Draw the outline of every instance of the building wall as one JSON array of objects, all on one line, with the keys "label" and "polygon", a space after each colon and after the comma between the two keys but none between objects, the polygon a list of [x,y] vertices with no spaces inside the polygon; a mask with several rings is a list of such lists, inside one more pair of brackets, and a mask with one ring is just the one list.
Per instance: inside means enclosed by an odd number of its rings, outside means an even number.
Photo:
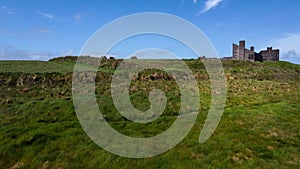
[{"label": "building wall", "polygon": [[245,47],[245,41],[241,41],[240,40],[239,45],[233,44],[233,49],[232,58],[237,60],[241,60],[258,61],[262,61],[260,62],[269,61],[279,61],[279,50],[277,49],[273,50],[272,47],[268,47],[267,50],[263,50],[258,53],[255,52],[253,46],[250,47],[250,50],[246,48]]},{"label": "building wall", "polygon": [[239,59],[245,60],[245,41],[240,41],[239,44]]},{"label": "building wall", "polygon": [[243,60],[255,61],[254,53],[255,52],[247,49],[245,49],[245,50],[245,59]]},{"label": "building wall", "polygon": [[279,61],[279,51],[278,49],[274,50],[273,51],[272,47],[268,47],[267,50],[263,50],[259,52],[261,53],[259,53],[262,57],[262,61]]},{"label": "building wall", "polygon": [[235,44],[233,44],[233,53],[232,57],[233,55],[233,59],[239,59],[239,46]]}]

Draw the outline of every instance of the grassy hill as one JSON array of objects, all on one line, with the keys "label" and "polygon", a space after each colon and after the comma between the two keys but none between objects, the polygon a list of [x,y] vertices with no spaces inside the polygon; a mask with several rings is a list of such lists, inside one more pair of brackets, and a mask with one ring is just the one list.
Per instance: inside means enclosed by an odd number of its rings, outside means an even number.
[{"label": "grassy hill", "polygon": [[[163,154],[154,157],[141,159],[132,159],[114,155],[98,147],[86,134],[81,127],[74,110],[72,99],[72,74],[76,58],[69,57],[67,58],[58,58],[47,62],[35,61],[0,61],[0,91],[0,168],[158,168],[300,168],[300,70],[300,66],[285,62],[268,62],[264,63],[241,61],[223,61],[227,83],[227,97],[225,110],[218,128],[210,139],[203,144],[199,144],[198,139],[209,109],[210,97],[210,81],[201,60],[186,60],[187,65],[191,68],[199,85],[201,105],[196,123],[187,137],[174,148]],[[106,119],[113,128],[126,135],[137,137],[149,137],[159,134],[171,126],[176,119],[180,105],[180,95],[178,87],[172,78],[167,80],[163,77],[167,75],[162,72],[160,78],[153,80],[149,77],[154,74],[155,70],[146,70],[139,74],[137,79],[131,82],[130,91],[132,104],[139,110],[147,110],[150,106],[148,99],[149,91],[155,86],[165,91],[168,101],[167,108],[160,118],[149,124],[138,124],[127,120],[119,114],[113,104],[110,94],[110,83],[115,67],[119,64],[118,60],[106,60],[99,68],[96,81],[96,92],[98,104]]]}]

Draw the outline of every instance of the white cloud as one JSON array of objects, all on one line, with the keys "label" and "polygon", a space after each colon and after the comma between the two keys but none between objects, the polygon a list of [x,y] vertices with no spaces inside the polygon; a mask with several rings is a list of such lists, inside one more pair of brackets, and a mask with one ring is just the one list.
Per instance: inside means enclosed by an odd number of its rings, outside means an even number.
[{"label": "white cloud", "polygon": [[75,49],[69,49],[71,50],[67,50],[60,53],[59,56],[73,56],[78,55]]},{"label": "white cloud", "polygon": [[297,33],[284,35],[282,38],[280,38],[275,40],[270,44],[275,48],[281,49],[280,50],[280,59],[282,60],[289,61],[295,63],[300,63],[300,32]]},{"label": "white cloud", "polygon": [[0,60],[47,60],[52,57],[55,55],[52,52],[48,51],[31,51],[19,49],[17,49],[14,47],[10,45],[5,45],[7,46],[1,46],[0,53]]},{"label": "white cloud", "polygon": [[6,14],[10,15],[16,13],[13,11],[15,10],[6,6],[1,6],[0,4],[0,11],[4,12]]},{"label": "white cloud", "polygon": [[283,54],[281,58],[283,59],[287,59],[292,58],[297,56],[296,51],[295,50],[292,50],[288,51],[289,52]]},{"label": "white cloud", "polygon": [[52,58],[66,56],[73,56],[77,55],[76,50],[74,49],[68,50],[61,52],[55,52],[48,51],[28,50],[18,49],[13,46],[9,45],[0,45],[0,60],[41,60],[46,61]]},{"label": "white cloud", "polygon": [[38,11],[37,10],[37,14],[38,14],[45,17],[49,19],[53,19],[54,18],[52,14],[51,16],[51,14]]},{"label": "white cloud", "polygon": [[204,7],[197,15],[203,14],[204,13],[215,7],[223,1],[221,0],[208,0],[205,2],[205,6]]}]

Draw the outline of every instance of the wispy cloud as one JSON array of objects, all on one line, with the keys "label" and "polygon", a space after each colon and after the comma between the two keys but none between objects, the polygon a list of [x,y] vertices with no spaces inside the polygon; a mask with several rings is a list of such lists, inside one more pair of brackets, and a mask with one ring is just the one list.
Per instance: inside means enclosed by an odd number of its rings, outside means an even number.
[{"label": "wispy cloud", "polygon": [[36,38],[40,38],[47,39],[49,35],[50,35],[54,32],[50,29],[45,28],[42,28],[38,29],[33,29],[27,32],[17,32],[10,30],[1,30],[0,28],[0,34],[4,35],[4,36],[16,38],[21,39]]},{"label": "wispy cloud", "polygon": [[29,32],[26,36],[29,38],[35,38],[33,37],[38,38],[47,39],[49,38],[49,34],[50,36],[53,32],[52,30],[45,28],[47,29],[34,29]]},{"label": "wispy cloud", "polygon": [[78,13],[74,15],[74,19],[78,21],[81,21],[82,17],[83,16],[79,13]]},{"label": "wispy cloud", "polygon": [[52,57],[55,56],[52,52],[48,51],[31,51],[19,49],[17,49],[14,47],[10,45],[6,45],[6,46],[1,47],[0,52],[0,60],[47,60]]},{"label": "wispy cloud", "polygon": [[[210,10],[215,7],[223,1],[221,0],[207,0],[205,3],[205,5],[203,9],[196,15],[198,15],[202,14]],[[198,3],[197,2],[197,0],[196,1],[194,0],[194,2]]]},{"label": "wispy cloud", "polygon": [[291,50],[283,54],[281,58],[283,59],[287,59],[297,57],[296,51],[295,50]]},{"label": "wispy cloud", "polygon": [[282,37],[271,42],[271,45],[276,48],[279,48],[280,50],[280,59],[300,64],[300,32],[297,33],[289,34],[287,34]]},{"label": "wispy cloud", "polygon": [[9,8],[10,7],[0,5],[0,11],[4,12],[6,14],[10,15],[15,13],[14,10],[15,9]]},{"label": "wispy cloud", "polygon": [[50,13],[45,13],[40,11],[36,11],[38,12],[36,13],[44,17],[49,19],[53,19],[54,18],[53,15],[49,14]]},{"label": "wispy cloud", "polygon": [[73,49],[69,49],[69,50],[64,51],[59,54],[59,56],[74,56],[78,55],[77,50]]},{"label": "wispy cloud", "polygon": [[19,49],[11,45],[1,45],[0,43],[0,60],[44,60],[44,61],[48,60],[52,58],[64,56],[73,56],[77,55],[77,50],[73,49],[68,50],[60,52],[43,51],[37,50],[27,50]]},{"label": "wispy cloud", "polygon": [[46,34],[50,34],[54,32],[53,31],[49,29],[35,29],[30,32],[31,34],[34,33]]}]

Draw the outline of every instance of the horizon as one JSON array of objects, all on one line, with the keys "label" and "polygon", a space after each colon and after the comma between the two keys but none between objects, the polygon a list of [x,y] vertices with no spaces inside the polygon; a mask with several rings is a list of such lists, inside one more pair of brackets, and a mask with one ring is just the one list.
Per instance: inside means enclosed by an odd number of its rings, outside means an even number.
[{"label": "horizon", "polygon": [[[75,2],[61,1],[56,0],[52,1],[40,1],[34,0],[29,2],[13,0],[8,1],[2,0],[0,3],[0,22],[4,23],[0,29],[0,60],[39,60],[43,61],[63,56],[78,56],[86,41],[99,29],[110,22],[124,16],[144,12],[159,12],[171,14],[180,17],[197,26],[208,38],[215,47],[218,53],[220,58],[232,56],[232,43],[236,43],[240,40],[246,40],[246,47],[251,46],[255,46],[256,51],[264,50],[269,46],[280,50],[280,61],[286,61],[298,64],[300,63],[300,49],[297,44],[300,44],[300,24],[298,21],[300,14],[296,12],[300,1],[287,2],[283,0],[269,1],[257,1],[209,0],[167,0],[162,2],[157,0],[141,2],[137,1],[91,1],[87,2],[80,0]],[[140,49],[149,48],[161,48],[171,51],[184,59],[196,59],[200,56],[195,56],[189,49],[173,39],[160,36],[147,35],[131,37],[121,42],[111,50],[109,54],[118,58],[130,57],[131,54]]]}]

